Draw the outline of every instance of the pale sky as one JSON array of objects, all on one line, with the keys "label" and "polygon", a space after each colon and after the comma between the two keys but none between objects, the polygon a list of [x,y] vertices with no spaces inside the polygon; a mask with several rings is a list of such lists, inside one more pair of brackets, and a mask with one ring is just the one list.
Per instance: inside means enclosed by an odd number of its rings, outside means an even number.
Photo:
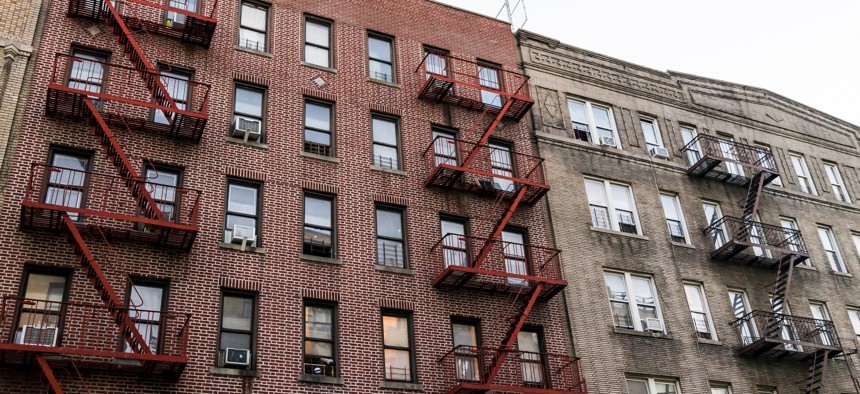
[{"label": "pale sky", "polygon": [[[856,125],[860,125],[860,0],[720,0],[524,0],[528,18],[524,28],[571,45],[662,71],[671,70],[763,88],[809,106]],[[436,0],[486,15],[495,17],[505,0]],[[519,8],[514,16],[514,25],[522,24],[523,16]],[[510,0],[512,6],[518,0]]]}]

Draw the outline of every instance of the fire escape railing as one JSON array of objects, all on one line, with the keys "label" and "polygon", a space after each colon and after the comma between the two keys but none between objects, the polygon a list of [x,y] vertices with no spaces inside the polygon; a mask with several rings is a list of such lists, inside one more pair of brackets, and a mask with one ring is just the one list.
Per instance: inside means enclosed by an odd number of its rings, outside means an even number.
[{"label": "fire escape railing", "polygon": [[779,176],[778,171],[772,152],[768,149],[729,140],[705,134],[699,134],[682,148],[690,166],[687,171],[689,175],[704,177],[708,177],[730,183],[745,184],[758,172],[766,172],[765,185]]},{"label": "fire escape railing", "polygon": [[711,238],[714,249],[711,253],[711,258],[729,260],[741,254],[746,255],[752,254],[762,258],[777,259],[786,254],[794,255],[804,259],[808,258],[808,252],[802,235],[799,230],[777,226],[730,216],[724,216],[702,231]]},{"label": "fire escape railing", "polygon": [[767,342],[774,344],[789,345],[783,349],[797,352],[812,352],[819,349],[838,351],[842,350],[836,327],[832,321],[809,318],[759,310],[755,310],[730,323],[737,332],[741,341],[740,353],[754,355],[764,353],[758,347]]},{"label": "fire escape railing", "polygon": [[[530,393],[553,393],[578,394],[588,392],[583,377],[579,359],[560,354],[527,352],[513,349],[505,350],[494,348],[467,346],[457,346],[443,356],[438,361],[443,370],[443,380],[449,383],[445,386],[459,388],[463,393],[472,390],[494,390],[502,392],[526,390]],[[492,380],[487,380],[488,372],[487,367],[500,356],[501,352],[506,355],[499,371]]]}]

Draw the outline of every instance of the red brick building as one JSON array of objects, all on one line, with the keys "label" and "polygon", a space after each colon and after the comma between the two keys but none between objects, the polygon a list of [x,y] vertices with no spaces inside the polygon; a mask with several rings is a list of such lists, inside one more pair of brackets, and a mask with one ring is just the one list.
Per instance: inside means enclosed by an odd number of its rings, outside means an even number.
[{"label": "red brick building", "polygon": [[565,318],[558,292],[564,288],[557,251],[552,249],[542,198],[547,189],[540,160],[533,156],[525,115],[531,106],[526,79],[516,72],[517,52],[508,24],[428,1],[383,2],[146,0],[59,0],[50,4],[27,107],[30,115],[20,130],[0,231],[5,235],[0,290],[4,296],[0,335],[0,392],[208,392],[353,393],[415,391],[429,392],[584,392],[578,364],[569,358]]}]

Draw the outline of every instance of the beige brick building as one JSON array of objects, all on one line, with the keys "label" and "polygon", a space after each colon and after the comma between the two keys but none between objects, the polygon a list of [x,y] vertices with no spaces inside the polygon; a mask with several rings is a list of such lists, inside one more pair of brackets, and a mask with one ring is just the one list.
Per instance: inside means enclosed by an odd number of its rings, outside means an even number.
[{"label": "beige brick building", "polygon": [[657,71],[574,47],[528,32],[519,32],[523,61],[537,103],[532,111],[537,142],[552,190],[547,194],[557,247],[562,249],[565,275],[570,284],[565,292],[576,355],[581,356],[590,393],[855,393],[857,355],[853,355],[860,328],[860,284],[855,276],[860,272],[860,191],[859,128],[767,90],[675,72]]}]

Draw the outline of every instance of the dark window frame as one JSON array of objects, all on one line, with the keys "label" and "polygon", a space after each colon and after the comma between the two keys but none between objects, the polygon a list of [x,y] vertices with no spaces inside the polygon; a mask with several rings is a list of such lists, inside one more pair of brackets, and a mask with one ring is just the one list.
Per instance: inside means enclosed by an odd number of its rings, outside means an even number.
[{"label": "dark window frame", "polygon": [[[230,135],[232,138],[233,132],[237,127],[236,116],[254,119],[260,121],[260,136],[257,141],[252,141],[263,145],[266,141],[267,133],[266,129],[267,121],[268,87],[249,83],[241,81],[234,80],[232,96],[232,106],[231,110],[232,114],[230,125]],[[237,111],[236,107],[237,101],[237,90],[241,88],[243,90],[260,92],[262,96],[260,116]]]},{"label": "dark window frame", "polygon": [[[449,57],[450,59],[451,51],[445,49],[429,45],[423,45],[424,59],[428,59],[428,54],[432,53],[444,59],[445,72],[442,76],[446,77],[450,77],[450,69],[449,71],[450,64]],[[425,64],[425,73],[429,76],[426,63]],[[453,92],[454,87],[452,87],[450,92]]]},{"label": "dark window frame", "polygon": [[[217,322],[217,327],[218,331],[216,347],[216,358],[215,362],[217,367],[239,369],[255,370],[258,356],[256,355],[259,318],[259,293],[255,292],[224,288],[221,288],[220,296],[219,315]],[[250,351],[251,355],[249,365],[246,367],[225,365],[224,355],[221,350],[222,334],[225,331],[229,333],[236,333],[245,334],[250,333]],[[251,329],[247,331],[223,328],[224,308],[224,297],[244,298],[252,300],[253,309],[251,321]]]},{"label": "dark window frame", "polygon": [[[30,275],[35,274],[58,276],[65,277],[64,290],[61,303],[69,302],[69,300],[74,272],[74,269],[66,268],[31,265],[28,264],[24,266],[18,289],[18,297],[23,298],[25,297]],[[37,311],[58,316],[56,339],[55,346],[61,348],[64,335],[65,319],[67,312],[64,304],[61,304],[60,311],[51,311],[47,309],[30,308],[25,308],[21,304],[15,312],[12,326],[16,331],[20,323],[20,319],[25,310],[30,311]]]},{"label": "dark window frame", "polygon": [[[395,44],[395,37],[391,35],[375,31],[369,30],[367,31],[368,51],[368,77],[374,80],[393,84],[397,83],[396,57]],[[375,39],[388,42],[390,45],[390,57],[391,61],[389,62],[382,59],[371,57],[370,52],[370,45],[369,43],[371,39]],[[389,65],[391,68],[391,73],[390,80],[375,77],[370,71],[370,62],[377,62]]]},{"label": "dark window frame", "polygon": [[[272,5],[265,2],[254,0],[241,0],[239,3],[238,19],[237,46],[246,49],[258,52],[269,53],[271,52],[270,46],[271,34],[271,12]],[[266,23],[265,30],[261,31],[250,27],[246,27],[242,25],[242,11],[243,7],[246,3],[255,8],[265,11],[266,15]],[[262,33],[264,36],[263,49],[260,50],[258,45],[254,48],[241,44],[241,30],[246,29],[258,33]]]},{"label": "dark window frame", "polygon": [[[164,333],[162,329],[164,328],[164,315],[168,312],[170,281],[166,280],[135,276],[129,276],[126,282],[126,286],[124,294],[124,305],[131,312],[133,306],[129,303],[131,302],[132,288],[136,286],[157,287],[162,289],[161,305],[159,307],[159,320],[152,320],[136,318],[133,313],[129,313],[130,320],[134,323],[143,323],[154,324],[159,327],[155,349],[149,348],[155,354],[162,354]],[[124,351],[124,340],[121,335],[119,338],[119,347],[120,351]]]},{"label": "dark window frame", "polygon": [[[303,46],[302,51],[302,60],[304,63],[319,67],[331,69],[335,69],[334,44],[334,21],[330,19],[309,14],[304,14],[303,20],[302,31]],[[328,27],[328,47],[324,47],[307,41],[307,26],[309,22],[319,25],[324,25]],[[321,65],[307,61],[307,46],[311,46],[315,48],[326,50],[328,54],[328,65]]]},{"label": "dark window frame", "polygon": [[[187,76],[187,79],[185,97],[178,99],[170,92],[168,92],[176,104],[185,104],[185,110],[194,111],[187,106],[193,95],[192,91],[195,72],[193,69],[159,62],[156,67],[157,67],[159,73],[167,72],[180,75]],[[149,120],[157,124],[168,125],[164,123],[160,123],[155,120],[156,113],[161,111],[154,108],[150,110]],[[153,97],[153,103],[155,103],[155,99]]]},{"label": "dark window frame", "polygon": [[[388,168],[399,170],[403,170],[402,149],[401,150],[402,143],[401,130],[400,123],[401,125],[400,117],[392,115],[376,112],[371,112],[371,127],[372,155],[372,161],[375,166],[383,167],[381,157],[378,160],[375,151],[377,145],[384,147],[393,148],[396,150],[396,166],[388,166]],[[379,142],[375,140],[374,136],[373,121],[377,119],[389,122],[394,123],[395,131],[396,145],[391,145],[383,142]]]},{"label": "dark window frame", "polygon": [[[459,130],[446,126],[433,124],[431,127],[431,141],[434,145],[433,149],[434,153],[434,161],[437,166],[442,164],[457,165],[459,164],[459,152],[458,145],[456,142],[459,136]],[[443,138],[447,138],[455,142],[454,145],[453,155],[443,154],[449,152],[439,152],[437,144],[445,144],[441,142],[442,138],[436,139],[440,136],[433,136],[438,133],[446,136]]]},{"label": "dark window frame", "polygon": [[[172,173],[177,175],[177,181],[176,186],[172,186],[174,190],[174,200],[168,202],[173,208],[173,216],[170,221],[176,223],[180,222],[179,215],[176,214],[176,209],[182,205],[182,194],[179,190],[183,189],[184,175],[184,168],[177,166],[155,162],[148,160],[144,160],[142,168],[142,177],[147,185],[151,182],[147,176],[148,170],[153,170],[160,174],[161,171]],[[150,195],[156,203],[164,203],[169,200],[161,200],[154,195]],[[171,187],[159,184],[163,187]]]},{"label": "dark window frame", "polygon": [[[442,222],[445,221],[463,224],[464,232],[463,236],[469,237],[471,233],[469,217],[466,217],[444,213],[440,213],[439,218],[439,222],[440,240],[444,240],[446,233],[442,233]],[[447,263],[445,256],[449,254],[445,250],[452,250],[456,253],[463,253],[466,264],[470,264],[472,255],[471,240],[467,237],[463,243],[463,248],[447,245],[444,241],[442,242],[443,258],[443,264]],[[457,262],[451,262],[452,266]]]},{"label": "dark window frame", "polygon": [[[414,383],[418,382],[417,375],[415,351],[414,326],[413,311],[390,309],[382,309],[380,316],[380,327],[382,330],[382,343],[383,381]],[[410,353],[410,380],[405,380],[389,379],[385,369],[385,349],[406,350]],[[407,319],[407,328],[409,347],[407,348],[385,345],[385,341],[383,319],[387,316]]]},{"label": "dark window frame", "polygon": [[[335,195],[308,190],[303,190],[302,213],[302,255],[307,255],[335,259],[338,255],[337,245],[338,247],[337,236],[337,196]],[[304,233],[305,227],[310,227],[330,231],[331,233],[331,254],[328,256],[323,256],[311,253],[307,253],[305,249]],[[330,201],[331,205],[330,219],[331,223],[331,227],[322,227],[315,225],[309,225],[305,222],[307,205],[306,200],[308,197]]]},{"label": "dark window frame", "polygon": [[[304,152],[321,156],[332,157],[336,157],[335,112],[335,103],[310,97],[304,97],[303,104],[303,127],[302,131],[303,151]],[[308,104],[320,106],[328,107],[329,111],[329,130],[318,129],[307,125],[307,108]],[[307,138],[307,130],[328,134],[331,143],[326,147],[324,145],[309,142]],[[310,147],[319,145],[315,151]],[[328,151],[325,150],[327,147]]]},{"label": "dark window frame", "polygon": [[[54,158],[57,153],[70,156],[87,157],[87,165],[84,170],[85,174],[82,185],[78,188],[81,192],[80,205],[78,208],[82,209],[86,207],[89,193],[89,188],[91,180],[91,173],[93,165],[94,152],[89,150],[75,148],[62,146],[53,145],[49,147],[47,163],[49,167],[54,167],[53,162]],[[40,193],[40,201],[47,204],[48,191],[49,187],[56,185],[68,186],[61,183],[52,183],[50,180],[50,174],[46,171]],[[74,213],[69,215],[74,221],[79,222],[84,221],[84,215]]]},{"label": "dark window frame", "polygon": [[[109,81],[110,64],[112,53],[113,51],[77,45],[72,45],[69,52],[71,57],[77,57],[78,54],[81,53],[95,57],[100,57],[104,64],[102,76],[102,83],[97,86],[101,87],[97,93],[104,93],[108,81]],[[68,87],[71,81],[71,73],[72,69],[71,64],[66,68],[66,72],[64,78],[64,86]],[[100,101],[94,100],[96,104],[100,106]],[[70,62],[75,60],[69,59]]]},{"label": "dark window frame", "polygon": [[[477,67],[476,71],[479,83],[480,86],[488,89],[492,89],[504,92],[505,88],[503,69],[501,64],[494,62],[481,59],[476,59]],[[487,86],[483,84],[484,81],[481,77],[481,69],[491,69],[495,71],[498,87]],[[498,107],[502,107],[505,102],[505,97],[499,93],[499,100]],[[483,104],[496,106],[496,104],[486,103]],[[483,96],[482,101],[483,103]]]},{"label": "dark window frame", "polygon": [[[523,238],[522,250],[523,254],[522,256],[518,256],[510,255],[512,258],[515,257],[523,262],[526,271],[525,275],[535,275],[532,271],[532,257],[530,250],[527,246],[530,245],[529,240],[530,234],[528,228],[512,225],[506,225],[502,232],[516,233],[521,234]],[[507,259],[509,255],[503,251],[503,258]],[[499,239],[501,242],[502,238],[500,235]]]},{"label": "dark window frame", "polygon": [[[549,361],[546,355],[547,351],[545,332],[544,326],[538,325],[526,324],[521,328],[520,332],[534,332],[538,335],[539,354],[539,358],[536,360],[529,359],[525,360],[521,358],[517,361],[523,365],[527,363],[539,364],[542,374],[541,379],[541,387],[552,387],[551,375]],[[520,345],[517,340],[517,349],[520,350]],[[523,384],[530,383],[523,380]]]},{"label": "dark window frame", "polygon": [[[410,269],[408,254],[407,233],[406,207],[387,204],[376,204],[374,208],[375,234],[377,246],[376,251],[377,255],[376,264],[378,265],[389,266],[384,263],[384,259],[380,260],[379,240],[398,242],[401,244],[402,267],[398,267],[394,266],[395,268]],[[401,229],[401,238],[398,239],[386,236],[381,236],[379,233],[379,222],[377,219],[377,211],[381,210],[389,212],[395,212],[400,215]]]},{"label": "dark window frame", "polygon": [[[331,343],[332,347],[332,357],[334,360],[334,376],[330,376],[336,378],[340,376],[340,355],[338,349],[339,345],[338,326],[339,321],[338,316],[339,309],[337,302],[326,301],[311,299],[304,299],[302,307],[302,351],[303,373],[307,375],[318,375],[329,376],[325,373],[319,374],[308,373],[306,364],[307,356],[304,344],[307,341],[322,342]],[[309,307],[328,308],[332,311],[332,340],[314,338],[310,338],[306,336],[307,330],[307,315],[306,308]]]},{"label": "dark window frame", "polygon": [[[475,326],[475,332],[476,348],[481,349],[483,344],[482,329],[480,318],[467,317],[461,316],[451,316],[449,326],[451,331],[452,349],[456,350],[456,346],[453,325],[455,324]],[[471,376],[461,376],[459,365],[463,364],[460,360],[464,359],[468,360],[470,359],[474,361],[477,371],[473,372],[479,374],[476,378],[482,377],[484,368],[484,361],[481,353],[475,353],[463,351],[455,352],[454,356],[456,361],[454,365],[458,365],[457,370],[457,379],[467,381],[478,381],[478,379],[467,379]]]},{"label": "dark window frame", "polygon": [[[263,182],[241,178],[227,177],[224,204],[224,215],[223,228],[225,232],[232,229],[227,227],[227,217],[231,214],[229,210],[230,190],[230,185],[235,184],[246,187],[257,188],[256,214],[253,217],[255,220],[255,230],[256,240],[252,246],[256,248],[262,247],[262,213],[263,191]],[[236,213],[232,215],[249,218],[252,217],[243,213]],[[222,234],[222,242],[229,243],[225,239],[225,235]]]}]

